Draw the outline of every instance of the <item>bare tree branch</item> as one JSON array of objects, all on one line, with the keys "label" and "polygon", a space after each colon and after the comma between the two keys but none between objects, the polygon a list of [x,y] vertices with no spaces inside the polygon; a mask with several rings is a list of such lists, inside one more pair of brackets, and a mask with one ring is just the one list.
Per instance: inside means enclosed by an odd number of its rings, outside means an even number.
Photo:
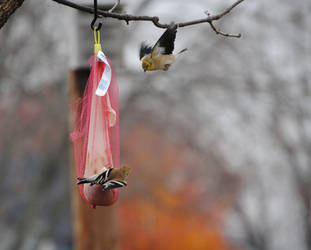
[{"label": "bare tree branch", "polygon": [[[98,10],[97,12],[99,18],[112,18],[125,21],[128,25],[130,21],[148,21],[153,23],[157,27],[162,28],[166,28],[171,24],[160,23],[159,17],[155,16],[139,16],[127,14],[116,13],[112,13],[112,10],[108,11]],[[220,19],[227,14],[234,8],[239,4],[245,0],[238,0],[229,7],[222,12],[216,15],[208,15],[208,17],[185,22],[175,23],[180,27],[184,27],[198,24],[203,23],[209,23],[215,32],[218,34],[229,37],[237,37],[237,38],[241,37],[241,34],[236,35],[232,35],[221,32],[215,28],[212,22]],[[51,0],[53,1],[70,7],[78,10],[90,13],[94,13],[94,9],[91,7],[80,5],[67,0]],[[117,0],[116,6],[119,4],[119,0]],[[114,6],[112,9],[115,10]]]},{"label": "bare tree branch", "polygon": [[18,8],[23,4],[24,0],[3,0],[1,1],[0,2],[0,29],[2,28],[9,18],[15,11]]}]

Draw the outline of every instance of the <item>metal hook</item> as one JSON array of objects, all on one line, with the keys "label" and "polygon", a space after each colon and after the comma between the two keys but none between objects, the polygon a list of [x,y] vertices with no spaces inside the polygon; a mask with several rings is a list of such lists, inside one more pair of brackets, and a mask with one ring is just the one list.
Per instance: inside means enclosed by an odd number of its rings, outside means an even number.
[{"label": "metal hook", "polygon": [[95,23],[97,19],[97,0],[94,0],[94,17],[91,23],[91,26],[92,30],[99,31],[101,29],[102,25],[102,23],[99,23],[97,27],[96,25],[94,28]]}]

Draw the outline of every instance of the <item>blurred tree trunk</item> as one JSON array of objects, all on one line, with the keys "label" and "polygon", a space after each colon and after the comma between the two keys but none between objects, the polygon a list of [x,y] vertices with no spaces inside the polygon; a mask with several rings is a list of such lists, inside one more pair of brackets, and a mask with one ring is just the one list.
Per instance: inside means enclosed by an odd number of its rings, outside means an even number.
[{"label": "blurred tree trunk", "polygon": [[[73,149],[71,146],[71,169],[72,191],[73,231],[74,229],[74,249],[79,250],[116,250],[119,248],[118,233],[118,226],[116,214],[116,204],[109,207],[102,207],[98,206],[93,210],[80,196],[76,183],[76,177],[73,153]],[[70,103],[74,103],[77,99],[82,96],[85,88],[90,71],[88,64],[88,58],[93,54],[93,32],[90,27],[90,23],[92,19],[91,15],[76,11],[73,19],[72,34],[73,41],[71,43],[72,50],[71,53],[71,68],[74,68],[70,73],[70,86],[69,90],[70,96]],[[104,22],[101,30],[102,36],[101,38],[104,51],[110,58],[113,63],[120,65],[122,40],[120,37],[122,35],[120,22],[108,21],[110,22]],[[106,6],[102,9],[110,8],[112,6]],[[71,123],[71,128],[74,126]]]},{"label": "blurred tree trunk", "polygon": [[[105,249],[114,250],[118,249],[118,233],[116,217],[114,206],[104,207],[97,206],[97,209],[92,209],[81,197],[76,184],[76,177],[73,154],[73,150],[71,147],[71,168],[72,190],[72,205],[73,217],[74,239],[74,249],[79,250],[100,250]],[[77,98],[82,96],[90,71],[87,69],[79,69],[71,71],[70,84],[70,93],[71,103],[73,103]]]},{"label": "blurred tree trunk", "polygon": [[24,0],[3,0],[1,1],[0,2],[0,29],[2,28],[9,18],[15,11],[18,8],[23,4]]}]

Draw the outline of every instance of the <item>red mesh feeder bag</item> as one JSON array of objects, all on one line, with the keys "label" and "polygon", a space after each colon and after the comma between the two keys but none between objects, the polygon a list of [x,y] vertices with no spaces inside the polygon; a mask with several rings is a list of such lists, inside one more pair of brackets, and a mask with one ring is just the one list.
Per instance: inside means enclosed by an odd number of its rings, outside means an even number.
[{"label": "red mesh feeder bag", "polygon": [[[89,60],[91,67],[91,72],[82,98],[78,100],[75,106],[76,121],[74,130],[71,134],[71,138],[73,142],[75,162],[77,177],[88,177],[101,172],[104,167],[108,167],[120,168],[119,124],[118,86],[116,82],[114,73],[110,62],[100,50],[97,55],[92,56]],[[105,206],[111,205],[117,200],[118,194],[118,189],[103,191],[102,185],[94,185],[84,184],[79,186],[81,196],[94,208],[98,205]]]}]

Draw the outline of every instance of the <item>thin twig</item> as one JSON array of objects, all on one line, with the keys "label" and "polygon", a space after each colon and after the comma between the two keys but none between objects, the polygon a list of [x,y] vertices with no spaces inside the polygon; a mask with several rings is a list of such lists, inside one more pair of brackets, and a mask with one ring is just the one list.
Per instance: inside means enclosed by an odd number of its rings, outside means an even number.
[{"label": "thin twig", "polygon": [[211,27],[215,32],[217,34],[219,34],[223,36],[229,37],[240,38],[241,36],[240,32],[239,34],[232,34],[224,33],[219,30],[217,30],[217,28],[212,24],[214,23],[210,22],[209,23]]},{"label": "thin twig", "polygon": [[117,8],[120,3],[120,0],[117,0],[114,6],[109,10],[107,11],[111,13],[112,12]]},{"label": "thin twig", "polygon": [[[241,36],[240,32],[239,34],[230,34],[221,32],[221,31],[214,26],[213,21],[209,21],[208,23],[209,23],[211,27],[215,32],[217,34],[219,34],[223,36],[229,37],[240,38]],[[210,13],[207,11],[203,12],[209,17],[210,17]]]},{"label": "thin twig", "polygon": [[[167,28],[170,24],[159,23],[159,17],[155,16],[138,16],[134,15],[117,13],[113,13],[112,11],[108,11],[98,10],[97,12],[99,18],[112,18],[125,21],[128,25],[130,21],[148,21],[153,23],[156,27],[163,28]],[[209,15],[208,17],[185,22],[175,23],[179,27],[184,27],[198,24],[203,23],[208,23],[210,24],[214,21],[218,20],[229,13],[229,12],[239,4],[245,0],[238,0],[229,7],[222,12],[216,15]],[[67,0],[51,0],[53,1],[70,7],[81,11],[91,13],[95,13],[93,8],[77,4]],[[237,35],[231,35],[220,32],[212,25],[211,26],[216,33],[226,36],[241,37]],[[119,0],[117,0],[115,6],[119,4]],[[111,9],[114,10],[114,8]]]}]

